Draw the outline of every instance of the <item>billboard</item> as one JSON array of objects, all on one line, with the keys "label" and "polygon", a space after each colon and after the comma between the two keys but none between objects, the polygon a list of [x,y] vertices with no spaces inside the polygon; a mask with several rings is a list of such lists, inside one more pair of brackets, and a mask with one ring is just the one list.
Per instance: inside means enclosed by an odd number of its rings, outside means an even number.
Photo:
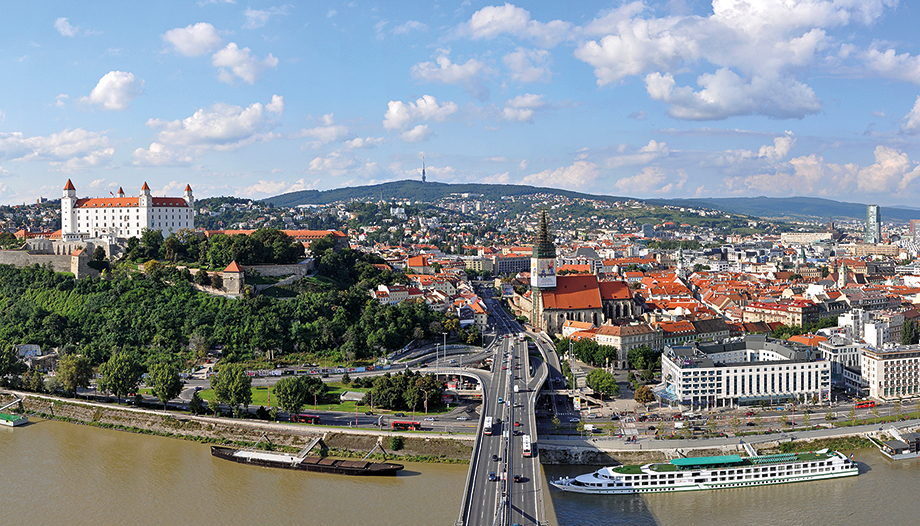
[{"label": "billboard", "polygon": [[555,288],[556,284],[555,263],[555,259],[539,259],[533,258],[531,261],[531,286],[539,288]]},{"label": "billboard", "polygon": [[502,284],[502,295],[503,297],[508,298],[512,297],[514,292],[513,287],[511,283],[504,283],[506,284]]}]

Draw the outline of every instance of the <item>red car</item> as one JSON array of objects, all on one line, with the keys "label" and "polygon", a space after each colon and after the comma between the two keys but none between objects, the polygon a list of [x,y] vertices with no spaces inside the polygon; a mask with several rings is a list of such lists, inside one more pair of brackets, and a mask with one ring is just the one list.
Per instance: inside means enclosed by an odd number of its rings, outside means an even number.
[{"label": "red car", "polygon": [[753,411],[747,411],[744,415],[744,416],[749,417],[755,416],[755,412]]},{"label": "red car", "polygon": [[516,427],[520,427],[521,425],[521,423],[516,421],[515,423],[514,421],[514,426]]}]

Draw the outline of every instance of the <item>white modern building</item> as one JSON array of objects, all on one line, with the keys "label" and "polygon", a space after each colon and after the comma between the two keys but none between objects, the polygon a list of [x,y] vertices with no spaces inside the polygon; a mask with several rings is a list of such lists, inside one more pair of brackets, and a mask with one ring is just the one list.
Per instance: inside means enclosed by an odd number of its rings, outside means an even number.
[{"label": "white modern building", "polygon": [[810,402],[815,399],[827,402],[830,398],[831,381],[829,361],[816,361],[808,346],[770,339],[760,335],[749,335],[716,343],[687,346],[671,346],[666,348],[662,358],[662,383],[653,390],[661,402],[672,406],[707,407],[768,404],[775,404],[790,401]]},{"label": "white modern building", "polygon": [[121,238],[140,237],[145,229],[160,231],[165,238],[181,229],[194,229],[194,199],[191,187],[187,184],[183,197],[153,197],[149,188],[145,181],[138,197],[126,197],[123,191],[120,187],[117,196],[106,198],[78,198],[73,183],[69,179],[64,188],[61,203],[61,235],[64,240],[111,237]]},{"label": "white modern building", "polygon": [[863,378],[868,383],[869,397],[881,400],[894,400],[920,396],[920,345],[903,346],[890,344],[883,347],[864,347],[861,359],[861,370]]}]

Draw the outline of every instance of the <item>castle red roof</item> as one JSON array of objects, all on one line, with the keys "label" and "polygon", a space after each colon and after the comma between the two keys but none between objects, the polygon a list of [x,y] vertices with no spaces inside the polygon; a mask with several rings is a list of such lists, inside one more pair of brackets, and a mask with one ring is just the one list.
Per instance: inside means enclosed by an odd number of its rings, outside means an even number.
[{"label": "castle red roof", "polygon": [[75,190],[75,188],[70,179],[68,179],[66,184],[64,188],[64,190]]},{"label": "castle red roof", "polygon": [[243,269],[239,266],[235,260],[234,259],[224,270],[224,272],[238,273],[242,273]]}]

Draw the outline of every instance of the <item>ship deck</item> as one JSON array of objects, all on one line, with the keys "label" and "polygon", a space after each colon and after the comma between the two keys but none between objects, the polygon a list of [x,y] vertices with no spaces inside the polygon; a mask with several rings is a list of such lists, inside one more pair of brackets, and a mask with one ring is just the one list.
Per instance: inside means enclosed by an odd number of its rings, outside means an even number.
[{"label": "ship deck", "polygon": [[728,455],[708,457],[694,457],[673,459],[668,463],[660,463],[644,465],[622,465],[610,468],[612,472],[627,475],[638,475],[649,471],[660,473],[694,470],[747,467],[794,462],[806,462],[831,459],[835,456],[831,453],[804,452],[800,453],[788,453],[772,455],[764,455],[753,457],[741,457],[737,455]]}]

